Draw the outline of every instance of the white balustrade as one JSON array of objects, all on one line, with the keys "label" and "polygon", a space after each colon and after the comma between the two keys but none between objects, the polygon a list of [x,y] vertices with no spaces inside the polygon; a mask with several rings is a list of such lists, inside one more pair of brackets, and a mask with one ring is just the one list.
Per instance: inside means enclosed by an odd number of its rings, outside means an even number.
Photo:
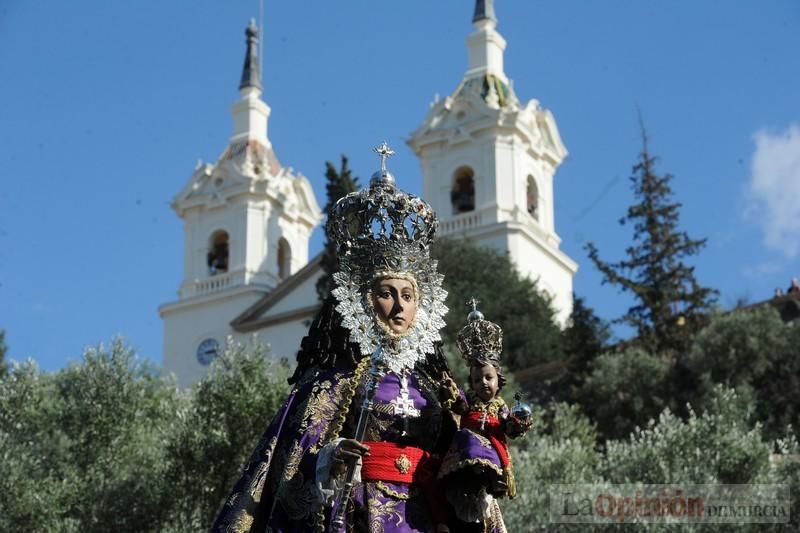
[{"label": "white balustrade", "polygon": [[481,224],[481,213],[477,212],[469,212],[465,213],[459,214],[452,219],[441,221],[438,234],[444,236],[465,231],[478,226]]},{"label": "white balustrade", "polygon": [[215,275],[203,280],[199,280],[195,282],[194,293],[197,296],[207,294],[230,287],[232,284],[232,275],[230,274],[224,273]]}]

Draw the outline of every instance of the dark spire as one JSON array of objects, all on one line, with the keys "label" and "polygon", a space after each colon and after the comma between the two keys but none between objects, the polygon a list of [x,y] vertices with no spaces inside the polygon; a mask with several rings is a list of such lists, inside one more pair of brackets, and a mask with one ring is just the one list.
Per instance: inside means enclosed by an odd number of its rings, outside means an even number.
[{"label": "dark spire", "polygon": [[251,19],[249,24],[245,31],[247,46],[247,50],[239,90],[250,87],[262,89],[258,56],[258,28],[256,27],[254,19]]},{"label": "dark spire", "polygon": [[486,19],[497,22],[494,7],[494,0],[476,0],[474,14],[472,22],[474,23]]}]

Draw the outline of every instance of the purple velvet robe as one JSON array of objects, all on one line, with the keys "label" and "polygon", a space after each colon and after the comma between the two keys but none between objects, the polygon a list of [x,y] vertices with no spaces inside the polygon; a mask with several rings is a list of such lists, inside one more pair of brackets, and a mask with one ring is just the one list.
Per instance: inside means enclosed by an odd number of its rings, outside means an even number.
[{"label": "purple velvet robe", "polygon": [[[217,518],[213,530],[218,532],[271,531],[280,532],[327,531],[331,510],[324,504],[316,485],[317,456],[325,444],[335,439],[352,437],[362,401],[364,371],[367,363],[362,362],[356,370],[309,370],[296,385],[269,426],[247,464],[241,477]],[[378,384],[374,398],[375,407],[368,423],[365,440],[401,443],[418,447],[435,454],[444,454],[455,430],[453,421],[442,409],[437,396],[437,381],[418,370],[407,371],[409,396],[420,413],[419,417],[407,418],[397,415],[389,402],[398,396],[400,385],[398,377],[391,373],[385,375]],[[384,482],[356,483],[346,517],[346,531],[384,532],[427,532],[435,530],[429,499],[414,485]]]}]

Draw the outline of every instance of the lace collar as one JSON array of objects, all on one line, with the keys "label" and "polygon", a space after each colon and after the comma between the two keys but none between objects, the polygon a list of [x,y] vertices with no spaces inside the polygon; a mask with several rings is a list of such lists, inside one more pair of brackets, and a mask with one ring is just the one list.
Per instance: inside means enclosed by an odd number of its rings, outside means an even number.
[{"label": "lace collar", "polygon": [[382,360],[383,365],[389,370],[399,375],[405,370],[413,369],[416,364],[425,360],[427,356],[434,353],[434,344],[441,340],[440,329],[446,325],[443,318],[448,310],[444,303],[447,293],[442,287],[443,276],[436,271],[436,262],[432,261],[429,268],[415,279],[419,288],[419,298],[416,316],[408,332],[399,337],[391,336],[377,325],[372,304],[369,300],[369,284],[372,280],[362,280],[357,272],[342,264],[341,270],[333,275],[335,286],[332,293],[337,300],[336,309],[342,317],[342,325],[349,331],[351,341],[359,345],[362,355],[372,354],[378,346],[382,346],[384,354]]}]

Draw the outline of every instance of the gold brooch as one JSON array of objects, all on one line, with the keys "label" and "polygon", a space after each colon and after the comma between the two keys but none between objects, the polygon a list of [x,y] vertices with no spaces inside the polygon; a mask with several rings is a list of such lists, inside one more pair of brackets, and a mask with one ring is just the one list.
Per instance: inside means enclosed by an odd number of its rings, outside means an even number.
[{"label": "gold brooch", "polygon": [[412,465],[410,460],[405,454],[401,454],[395,461],[395,465],[400,473],[404,474],[408,473]]}]

